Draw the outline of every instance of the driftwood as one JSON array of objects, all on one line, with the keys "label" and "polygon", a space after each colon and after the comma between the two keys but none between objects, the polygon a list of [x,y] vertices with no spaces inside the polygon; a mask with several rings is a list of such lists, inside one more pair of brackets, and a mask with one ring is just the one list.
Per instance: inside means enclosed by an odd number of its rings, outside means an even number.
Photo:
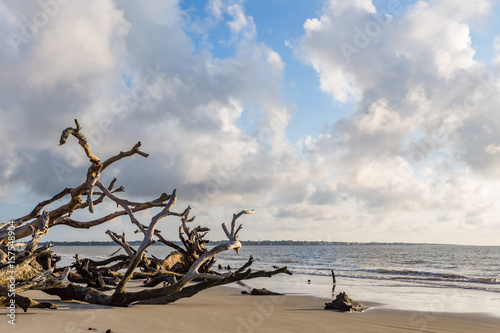
[{"label": "driftwood", "polygon": [[284,294],[274,292],[266,289],[266,288],[259,289],[255,288],[253,288],[250,292],[244,291],[240,292],[243,294],[248,295],[255,295],[259,296],[268,295],[282,295]]},{"label": "driftwood", "polygon": [[[57,306],[52,303],[48,302],[39,302],[28,297],[22,296],[16,294],[13,298],[9,298],[5,296],[0,296],[0,306],[8,308],[12,304],[16,307],[21,307],[25,313],[30,308],[38,308],[53,309],[57,309]],[[11,299],[15,302],[10,302]]]},{"label": "driftwood", "polygon": [[180,291],[174,294],[168,296],[151,299],[139,302],[139,304],[168,304],[174,302],[179,299],[193,296],[194,295],[203,290],[207,289],[211,287],[223,285],[230,283],[251,279],[263,277],[271,277],[277,274],[285,273],[283,274],[293,275],[287,268],[288,267],[284,267],[273,271],[261,271],[253,272],[250,270],[244,271],[246,272],[236,274],[232,274],[223,279],[217,280],[213,280],[200,283],[190,286],[186,287]]},{"label": "driftwood", "polygon": [[337,295],[336,299],[329,303],[325,303],[325,309],[341,311],[342,312],[360,312],[366,309],[366,306],[360,303],[349,298],[345,293],[346,292],[342,292]]},{"label": "driftwood", "polygon": [[333,270],[331,270],[332,280],[333,278],[332,292],[331,290],[332,297],[335,295],[336,281],[335,275]]},{"label": "driftwood", "polygon": [[[90,162],[84,181],[78,187],[66,188],[51,198],[41,202],[27,215],[0,225],[0,303],[7,306],[14,304],[26,310],[31,307],[56,308],[52,303],[41,303],[20,295],[23,291],[35,289],[57,296],[64,300],[76,300],[94,304],[117,306],[128,306],[136,303],[167,304],[185,297],[190,297],[207,288],[248,279],[271,276],[282,273],[291,274],[285,267],[269,271],[252,272],[249,268],[253,261],[252,256],[239,270],[222,274],[211,270],[216,261],[214,256],[229,250],[239,251],[241,244],[237,238],[242,226],[236,223],[243,215],[252,214],[254,210],[243,210],[233,216],[229,226],[222,222],[221,226],[228,240],[210,249],[206,248],[208,241],[205,237],[210,229],[201,226],[189,227],[196,217],[190,217],[191,209],[190,205],[180,212],[173,209],[177,199],[176,189],[170,194],[164,193],[154,200],[143,202],[136,202],[124,199],[119,195],[125,190],[121,186],[114,190],[116,178],[106,186],[100,181],[102,173],[112,164],[132,155],[149,156],[140,150],[140,141],[130,149],[102,161],[92,152],[77,120],[74,127],[70,127],[61,132],[60,145],[64,145],[70,136],[75,137]],[[106,223],[120,216],[127,216],[144,238],[138,248],[134,248],[127,242],[125,234],[109,230],[105,233],[126,252],[100,261],[80,257],[75,253],[75,262],[69,267],[56,267],[61,258],[53,253],[51,244],[39,247],[40,240],[54,225],[65,225],[72,228],[87,229]],[[115,212],[87,221],[78,221],[72,218],[74,212],[81,209],[87,209],[94,214],[94,207],[109,199],[119,207]],[[180,243],[166,239],[158,228],[160,221],[170,216],[181,219],[178,236]],[[173,250],[162,259],[147,255],[147,248],[157,241]],[[146,223],[141,223],[134,213],[155,208],[160,210]],[[132,279],[145,279],[142,290],[131,292],[126,290],[127,283]],[[61,206],[50,210],[44,208],[60,200],[66,200]],[[23,247],[16,240],[31,237]],[[147,289],[161,284],[159,288]]]},{"label": "driftwood", "polygon": [[90,263],[89,259],[85,259],[81,262],[76,255],[76,259],[75,266],[76,270],[87,284],[88,287],[92,287],[102,291],[109,290],[100,272],[93,270],[92,272],[89,268],[89,263]]},{"label": "driftwood", "polygon": [[30,298],[19,295],[18,293],[29,290],[47,290],[53,288],[57,288],[64,287],[69,284],[67,277],[69,273],[69,267],[66,267],[60,275],[56,276],[53,273],[54,269],[45,271],[29,280],[16,284],[14,288],[12,288],[12,284],[0,285],[0,305],[7,307],[12,304],[23,309],[26,312],[28,308],[43,308],[54,309],[58,308],[54,304],[45,302],[39,302]]}]

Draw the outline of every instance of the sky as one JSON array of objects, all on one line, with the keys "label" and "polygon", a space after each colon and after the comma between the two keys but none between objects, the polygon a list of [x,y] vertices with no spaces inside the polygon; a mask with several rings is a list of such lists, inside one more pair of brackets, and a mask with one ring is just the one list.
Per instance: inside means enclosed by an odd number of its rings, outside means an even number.
[{"label": "sky", "polygon": [[[128,149],[140,140],[148,158],[137,156],[119,161],[102,174],[101,181],[108,184],[114,176],[125,189],[122,198],[147,201],[177,189],[179,212],[190,204],[197,223],[212,228],[209,239],[224,239],[220,225],[242,209],[256,209],[254,214],[241,217],[240,240],[304,240],[364,242],[401,242],[500,245],[500,19],[499,0],[424,0],[419,1],[323,0],[211,0],[207,1],[133,0],[0,0],[0,223],[26,214],[38,203],[65,188],[80,185],[90,163],[74,138],[58,147],[60,133],[77,118],[93,152],[102,160]],[[86,231],[62,226],[53,227],[44,240],[107,240],[107,229],[138,239],[129,220],[124,217]],[[179,220],[171,216],[157,225],[166,239],[177,239]],[[118,208],[106,201],[93,214],[78,211],[72,217],[86,222]],[[157,211],[137,215],[145,225]],[[54,208],[65,203],[63,199],[46,208]]]}]

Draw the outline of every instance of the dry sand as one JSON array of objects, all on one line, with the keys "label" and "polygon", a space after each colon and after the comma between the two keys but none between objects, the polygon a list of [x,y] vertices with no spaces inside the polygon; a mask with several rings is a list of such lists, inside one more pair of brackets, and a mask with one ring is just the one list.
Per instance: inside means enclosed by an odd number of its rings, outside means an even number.
[{"label": "dry sand", "polygon": [[239,289],[227,287],[217,287],[205,291],[191,298],[181,300],[169,305],[139,305],[126,308],[121,308],[91,305],[75,302],[61,301],[57,298],[38,291],[32,291],[22,294],[44,301],[51,301],[58,306],[58,310],[38,309],[30,309],[25,314],[21,309],[17,309],[15,326],[8,324],[7,309],[0,309],[0,333],[11,332],[105,332],[110,328],[114,333],[129,332],[238,332],[244,333],[257,332],[367,332],[399,332],[500,332],[500,317],[492,317],[476,314],[438,313],[403,311],[373,308],[362,313],[341,313],[323,310],[325,300],[304,296],[255,296],[241,295]]}]

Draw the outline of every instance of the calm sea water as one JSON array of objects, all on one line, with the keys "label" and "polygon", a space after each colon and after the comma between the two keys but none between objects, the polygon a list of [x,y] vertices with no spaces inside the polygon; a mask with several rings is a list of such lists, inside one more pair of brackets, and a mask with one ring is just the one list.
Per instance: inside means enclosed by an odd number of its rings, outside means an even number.
[{"label": "calm sea water", "polygon": [[[245,281],[246,286],[236,285],[240,288],[265,288],[289,294],[304,294],[327,299],[332,297],[332,284],[331,270],[335,271],[336,283],[334,293],[345,291],[351,298],[361,301],[380,303],[374,307],[385,307],[428,312],[477,312],[500,316],[500,247],[459,246],[449,245],[347,245],[301,246],[297,245],[285,246],[249,246],[242,247],[238,255],[234,251],[224,253],[218,256],[216,265],[229,266],[234,270],[245,263],[251,254],[255,258],[252,269],[272,269],[272,266],[286,266],[293,272],[293,276],[284,275]],[[62,255],[63,265],[70,264],[74,253],[95,259],[105,258],[118,249],[118,246],[55,246],[54,250]],[[147,251],[152,255],[161,258],[171,251],[166,246],[153,246]]]}]

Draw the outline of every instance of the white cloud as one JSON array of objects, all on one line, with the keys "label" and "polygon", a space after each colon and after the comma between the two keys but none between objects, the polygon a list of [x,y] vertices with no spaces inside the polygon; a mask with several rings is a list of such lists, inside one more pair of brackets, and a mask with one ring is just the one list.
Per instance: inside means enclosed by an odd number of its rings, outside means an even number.
[{"label": "white cloud", "polygon": [[[467,2],[458,1],[455,7],[447,1],[419,1],[413,6],[385,17],[374,15],[368,7],[345,2],[341,6],[333,1],[323,9],[320,17],[307,20],[304,26],[305,33],[295,50],[303,61],[310,64],[318,73],[322,90],[341,102],[356,100],[357,108],[355,113],[335,123],[327,134],[316,139],[310,136],[305,145],[309,163],[328,164],[331,172],[327,179],[336,182],[328,190],[320,186],[325,180],[318,180],[309,211],[318,218],[344,206],[343,202],[349,202],[365,219],[397,229],[397,225],[417,221],[428,226],[437,221],[436,212],[445,212],[456,218],[447,224],[454,229],[460,222],[475,225],[488,224],[493,215],[486,211],[498,206],[496,197],[476,194],[481,185],[493,181],[484,194],[498,192],[498,174],[494,165],[500,161],[493,142],[498,142],[499,125],[493,106],[499,101],[498,87],[485,66],[475,60],[470,34],[471,25],[490,15],[491,1],[478,1],[472,9]],[[314,205],[344,196],[344,201],[333,200],[327,211]]]},{"label": "white cloud", "polygon": [[346,102],[352,98],[357,98],[359,94],[357,84],[344,70],[345,66],[343,64],[350,61],[349,57],[346,58],[343,46],[348,44],[352,44],[352,34],[360,29],[356,25],[357,22],[373,14],[373,10],[370,7],[358,5],[367,1],[358,2],[348,5],[346,2],[332,1],[329,7],[323,9],[321,17],[306,20],[304,24],[305,35],[300,42],[300,49],[296,49],[302,59],[312,65],[319,75],[321,89],[326,92],[332,94],[333,98],[342,102]]},{"label": "white cloud", "polygon": [[283,70],[284,66],[284,64],[279,54],[276,52],[272,50],[269,50],[267,54],[267,63],[269,64],[278,71],[280,72]]},{"label": "white cloud", "polygon": [[335,11],[344,11],[357,10],[361,10],[365,11],[369,13],[375,13],[376,9],[371,0],[355,0],[348,2],[347,2],[340,0],[330,0],[330,2],[329,6]]},{"label": "white cloud", "polygon": [[491,15],[493,8],[494,1],[490,0],[440,0],[430,0],[431,5],[438,14],[442,16],[448,17],[456,21],[461,22],[465,21],[474,23],[475,24],[479,23],[479,21],[483,21]]},{"label": "white cloud", "polygon": [[[298,148],[286,139],[291,110],[283,95],[286,65],[278,51],[259,41],[254,20],[246,13],[243,1],[209,1],[206,19],[180,9],[177,1],[89,1],[75,0],[60,9],[34,37],[14,48],[5,42],[0,52],[0,150],[5,158],[0,161],[2,194],[28,192],[43,199],[65,187],[80,184],[88,162],[74,140],[58,148],[58,135],[78,117],[95,152],[103,159],[140,141],[150,158],[131,158],[110,169],[107,177],[116,176],[129,197],[149,197],[177,188],[183,201],[196,204],[197,214],[218,229],[221,217],[243,208],[256,208],[255,219],[245,233],[245,238],[303,238],[333,240],[416,240],[432,226],[441,231],[490,227],[498,214],[500,121],[497,116],[499,81],[484,63],[476,60],[471,33],[491,11],[490,1],[476,1],[471,9],[465,1],[420,1],[403,10],[390,7],[377,14],[372,1],[329,1],[317,17],[304,22],[304,37],[287,43],[299,58],[318,73],[320,89],[337,102],[355,102],[355,112],[337,121],[325,118],[329,125],[320,133],[311,133]],[[40,9],[37,3],[0,3],[0,33],[20,32],[18,16],[33,17]],[[211,53],[208,35],[221,24],[230,29],[223,46],[235,53],[219,59]],[[445,241],[470,241],[456,231]]]},{"label": "white cloud", "polygon": [[237,40],[241,37],[247,40],[253,40],[256,36],[256,28],[252,17],[245,14],[244,9],[242,4],[229,4],[226,9],[227,14],[233,18],[233,20],[226,22],[231,31],[231,42]]},{"label": "white cloud", "polygon": [[[9,156],[8,165],[4,163],[2,182],[6,187],[25,186],[44,196],[50,195],[61,188],[78,182],[84,173],[86,159],[73,141],[61,147],[56,146],[60,132],[78,118],[95,152],[103,158],[129,147],[141,139],[144,149],[152,155],[147,162],[140,158],[130,160],[126,167],[119,166],[110,171],[127,187],[130,195],[150,195],[179,187],[185,199],[192,199],[209,189],[203,203],[249,201],[238,194],[244,185],[250,196],[268,187],[276,169],[274,158],[285,158],[289,149],[285,134],[289,111],[282,101],[281,85],[284,65],[279,54],[264,44],[253,41],[255,27],[251,18],[246,16],[242,6],[224,3],[217,7],[233,16],[232,24],[235,56],[217,60],[208,51],[193,53],[194,44],[182,28],[184,15],[174,2],[159,4],[152,0],[137,10],[135,2],[123,1],[117,3],[106,1],[86,2],[74,1],[58,13],[38,36],[22,47],[23,57],[18,65],[14,59],[3,59],[0,64],[13,79],[0,83],[3,87],[0,115],[5,119],[2,137],[7,138],[24,127],[25,133],[14,145],[1,144],[3,156]],[[253,125],[242,123],[242,112],[248,113]],[[38,10],[37,4],[22,9],[27,13]],[[9,93],[9,89],[23,92],[24,96]],[[144,176],[137,179],[137,170],[144,170]],[[168,20],[157,11],[168,11]],[[260,173],[262,167],[268,173]]]},{"label": "white cloud", "polygon": [[382,99],[371,105],[367,113],[360,114],[353,119],[358,131],[370,135],[376,134],[378,131],[388,135],[396,133],[407,132],[411,127],[412,121],[413,119],[409,118],[403,121],[399,113],[396,111],[389,109],[387,101]]},{"label": "white cloud", "polygon": [[249,25],[249,19],[244,13],[243,9],[240,5],[236,4],[227,7],[227,13],[233,17],[233,21],[231,21],[227,22],[227,24],[231,29],[233,33],[237,34],[243,29]]},{"label": "white cloud", "polygon": [[207,7],[210,13],[219,20],[222,19],[223,13],[223,1],[221,0],[211,0],[207,5]]},{"label": "white cloud", "polygon": [[475,64],[473,59],[475,51],[471,46],[471,42],[469,32],[469,27],[466,23],[462,23],[453,19],[445,12],[443,12],[439,6],[435,7],[425,3],[419,2],[413,11],[406,16],[401,22],[396,35],[404,41],[399,46],[398,52],[411,60],[418,59],[424,57],[429,57],[431,61],[429,65],[434,64],[440,74],[448,78],[455,70],[464,69],[472,69]]},{"label": "white cloud", "polygon": [[485,149],[486,152],[490,154],[495,154],[500,153],[500,145],[490,144]]},{"label": "white cloud", "polygon": [[69,84],[100,75],[104,72],[114,70],[123,56],[125,50],[124,39],[128,33],[130,24],[124,20],[122,13],[116,9],[111,1],[92,1],[83,3],[75,1],[67,5],[49,22],[47,26],[34,41],[30,49],[30,58],[21,69],[28,85],[50,89],[59,84]]},{"label": "white cloud", "polygon": [[498,65],[500,65],[500,36],[496,36],[495,40],[494,38],[493,48],[494,46],[495,56],[495,60]]}]

